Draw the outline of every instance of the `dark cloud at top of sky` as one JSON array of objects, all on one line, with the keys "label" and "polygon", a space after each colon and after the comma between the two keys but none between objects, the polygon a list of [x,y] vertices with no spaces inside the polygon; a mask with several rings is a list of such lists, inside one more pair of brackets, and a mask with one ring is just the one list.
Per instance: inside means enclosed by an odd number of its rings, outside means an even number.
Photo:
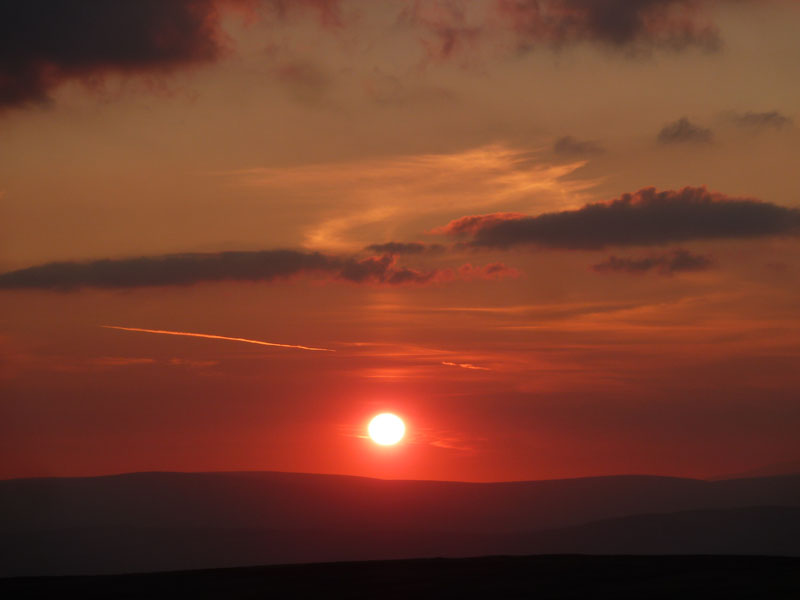
[{"label": "dark cloud at top of sky", "polygon": [[[322,24],[338,28],[344,26],[340,0],[142,0],[131,1],[89,0],[5,0],[0,3],[0,108],[45,102],[56,87],[66,80],[100,81],[109,74],[160,74],[179,68],[215,61],[225,52],[226,37],[222,27],[222,13],[229,6],[245,7],[270,19],[281,19],[297,14],[318,16]],[[454,0],[446,2],[399,2],[401,18],[433,33],[433,39],[422,38],[430,58],[446,59],[481,42],[486,30],[499,22],[527,44],[542,43],[552,45],[588,41],[626,47],[657,44],[678,47],[693,45],[713,46],[717,40],[714,29],[703,21],[702,6],[711,0],[493,0],[492,4],[503,17],[471,21],[467,0]],[[303,93],[325,87],[325,76],[317,70],[287,68],[282,76]]]},{"label": "dark cloud at top of sky", "polygon": [[596,42],[619,48],[662,46],[677,49],[695,46],[711,50],[716,49],[720,43],[716,30],[705,18],[703,7],[712,3],[707,0],[496,0],[501,13],[511,20],[512,26],[522,38],[522,43],[532,45],[543,42],[558,45],[573,42]]},{"label": "dark cloud at top of sky", "polygon": [[678,249],[667,253],[654,255],[641,258],[632,258],[612,256],[602,262],[592,266],[593,270],[602,273],[610,273],[619,272],[631,274],[642,274],[653,271],[665,276],[669,276],[679,272],[693,272],[706,270],[712,266],[713,260],[707,256],[693,253],[683,249]]},{"label": "dark cloud at top of sky", "polygon": [[684,143],[710,143],[713,139],[713,134],[711,130],[692,123],[685,117],[663,127],[659,133],[657,138],[659,142],[663,144]]},{"label": "dark cloud at top of sky", "polygon": [[231,4],[244,4],[247,0],[143,0],[115,2],[104,0],[4,0],[0,5],[0,108],[46,101],[52,89],[67,79],[96,79],[112,72],[130,74],[163,72],[174,68],[213,61],[219,57],[224,48],[224,37],[220,25],[220,6]]},{"label": "dark cloud at top of sky", "polygon": [[446,249],[442,244],[428,244],[417,242],[386,242],[388,243],[373,244],[366,247],[365,250],[375,252],[380,254],[403,255],[436,254],[441,253]]},{"label": "dark cloud at top of sky", "polygon": [[565,136],[555,140],[552,151],[556,154],[566,156],[583,156],[600,154],[604,152],[604,148],[598,143],[594,141],[587,141],[579,140],[571,136]]},{"label": "dark cloud at top of sky", "polygon": [[766,112],[749,112],[733,115],[732,120],[739,126],[756,129],[768,128],[781,129],[793,124],[793,120],[789,117],[775,110]]},{"label": "dark cloud at top of sky", "polygon": [[654,188],[646,188],[611,201],[589,204],[579,209],[532,216],[509,214],[494,214],[462,217],[433,232],[472,236],[467,246],[505,249],[522,245],[561,249],[596,250],[611,246],[644,246],[703,239],[731,239],[800,234],[800,210],[747,198],[737,198],[710,192],[705,187],[689,187],[676,191],[658,191]]}]

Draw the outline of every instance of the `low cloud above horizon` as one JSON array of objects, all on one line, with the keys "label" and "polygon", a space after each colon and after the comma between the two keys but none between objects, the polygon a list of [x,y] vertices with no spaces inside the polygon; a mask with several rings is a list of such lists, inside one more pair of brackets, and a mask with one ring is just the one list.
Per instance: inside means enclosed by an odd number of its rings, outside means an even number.
[{"label": "low cloud above horizon", "polygon": [[128,288],[191,285],[206,282],[231,282],[235,281],[272,282],[302,275],[324,274],[331,279],[359,284],[380,284],[393,285],[439,283],[460,279],[494,279],[517,276],[518,272],[499,262],[476,268],[467,263],[454,270],[449,268],[422,270],[397,265],[394,253],[363,258],[346,257],[294,250],[266,250],[258,251],[177,254],[119,259],[108,259],[80,262],[56,262],[0,274],[0,290],[29,289],[72,291],[85,287],[104,288]]},{"label": "low cloud above horizon", "polygon": [[621,272],[631,274],[642,274],[654,271],[661,275],[668,276],[681,272],[694,272],[708,270],[713,264],[713,260],[707,256],[693,253],[682,248],[668,253],[651,255],[643,258],[620,257],[612,256],[600,263],[593,265],[592,269],[599,273],[610,273]]}]

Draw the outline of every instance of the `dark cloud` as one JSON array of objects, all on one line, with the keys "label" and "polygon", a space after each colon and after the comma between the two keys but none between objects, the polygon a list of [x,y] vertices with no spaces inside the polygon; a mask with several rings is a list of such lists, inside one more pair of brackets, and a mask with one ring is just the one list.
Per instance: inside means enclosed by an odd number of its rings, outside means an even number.
[{"label": "dark cloud", "polygon": [[658,141],[663,144],[682,143],[710,143],[713,138],[713,134],[711,130],[694,124],[684,117],[675,122],[666,125],[658,134]]},{"label": "dark cloud", "polygon": [[333,278],[358,283],[395,284],[424,283],[453,278],[441,270],[423,271],[398,266],[394,256],[388,254],[360,259],[291,250],[270,250],[264,251],[177,254],[125,259],[107,259],[84,262],[56,262],[0,274],[0,289],[36,289],[71,290],[85,287],[102,288],[127,288],[159,286],[188,285],[205,282],[242,281],[269,282],[304,274],[323,273]]},{"label": "dark cloud", "polygon": [[592,266],[593,270],[602,273],[608,273],[619,272],[633,274],[642,274],[653,271],[666,276],[681,272],[689,272],[706,270],[711,267],[713,263],[712,259],[705,255],[695,254],[683,249],[679,249],[668,253],[639,258],[631,258],[612,256],[602,262]]},{"label": "dark cloud", "polygon": [[98,79],[112,72],[128,74],[163,72],[179,67],[209,62],[218,58],[223,51],[224,37],[220,25],[220,9],[223,4],[242,3],[229,0],[147,0],[125,1],[91,0],[3,0],[0,4],[0,107],[18,106],[47,100],[52,89],[67,79]]},{"label": "dark cloud", "polygon": [[203,282],[226,281],[270,281],[312,271],[332,272],[342,268],[342,260],[318,253],[306,253],[290,250],[271,250],[267,251],[176,254],[125,259],[106,259],[87,262],[57,262],[11,272],[0,275],[0,289],[31,288],[68,290],[83,287],[117,288],[174,285],[185,285]]},{"label": "dark cloud", "polygon": [[461,234],[476,234],[482,230],[487,229],[508,221],[516,221],[522,219],[528,218],[528,216],[521,213],[490,213],[492,214],[467,216],[463,217],[451,222],[445,226],[432,230],[431,233],[438,234],[456,235]]},{"label": "dark cloud", "polygon": [[613,246],[644,246],[705,239],[753,238],[767,236],[800,234],[800,210],[747,198],[736,198],[708,191],[705,187],[689,187],[676,191],[658,191],[654,188],[646,188],[607,202],[588,204],[580,209],[532,216],[524,216],[505,213],[463,217],[434,232],[440,233],[472,236],[467,246],[505,249],[521,245],[532,245],[546,248],[592,250]]},{"label": "dark cloud", "polygon": [[712,2],[706,0],[496,0],[499,11],[508,18],[524,44],[534,45],[542,42],[554,45],[586,41],[599,43],[618,48],[647,47],[657,46],[678,49],[695,46],[707,49],[716,49],[720,44],[718,35],[714,27],[707,21],[703,8]]},{"label": "dark cloud", "polygon": [[747,112],[732,116],[734,122],[739,126],[756,129],[768,128],[781,129],[784,127],[792,125],[793,120],[777,111],[759,112]]},{"label": "dark cloud", "polygon": [[592,141],[585,141],[579,140],[571,136],[565,136],[556,140],[553,146],[553,153],[565,156],[582,156],[600,154],[604,152],[603,148],[599,143]]},{"label": "dark cloud", "polygon": [[437,254],[442,253],[446,248],[440,244],[428,244],[417,242],[388,242],[386,243],[369,245],[365,249],[379,254],[402,255]]},{"label": "dark cloud", "polygon": [[397,266],[394,256],[388,254],[378,257],[371,257],[360,260],[348,260],[341,270],[338,276],[341,279],[357,283],[377,283],[400,284],[415,283],[419,284],[431,282],[439,276],[439,271],[435,270],[429,271],[421,271]]},{"label": "dark cloud", "polygon": [[519,275],[517,271],[499,262],[483,266],[464,265],[457,269],[442,269],[420,270],[398,265],[394,254],[386,254],[364,258],[338,256],[292,250],[267,250],[260,251],[177,254],[121,259],[106,259],[82,262],[56,262],[0,274],[0,290],[30,289],[68,291],[84,288],[118,289],[148,287],[189,285],[207,282],[271,282],[304,275],[321,275],[328,279],[361,284],[392,285],[440,283],[456,280],[495,280]]}]

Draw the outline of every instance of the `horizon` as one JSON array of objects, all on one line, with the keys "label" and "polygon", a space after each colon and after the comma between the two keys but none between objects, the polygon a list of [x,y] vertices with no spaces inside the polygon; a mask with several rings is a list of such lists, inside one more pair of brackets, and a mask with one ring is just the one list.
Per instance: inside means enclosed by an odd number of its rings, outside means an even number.
[{"label": "horizon", "polygon": [[[134,471],[78,475],[39,476],[2,478],[0,482],[33,479],[89,479],[119,477],[138,475],[223,475],[256,474],[296,475],[301,476],[368,479],[384,481],[403,482],[474,484],[503,484],[553,482],[574,480],[626,478],[643,478],[676,479],[705,482],[729,481],[748,479],[761,479],[800,476],[800,468],[796,470],[765,474],[754,474],[758,469],[726,474],[708,478],[686,477],[653,473],[617,473],[571,477],[560,477],[545,479],[511,480],[464,480],[391,478],[340,473],[323,473],[268,470],[177,471],[169,470]],[[763,470],[767,470],[778,465],[766,465]]]}]

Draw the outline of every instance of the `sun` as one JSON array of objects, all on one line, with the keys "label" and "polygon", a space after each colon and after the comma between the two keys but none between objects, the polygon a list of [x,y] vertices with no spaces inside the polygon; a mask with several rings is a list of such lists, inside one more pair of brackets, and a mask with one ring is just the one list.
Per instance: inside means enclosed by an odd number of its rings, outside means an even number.
[{"label": "sun", "polygon": [[376,416],[369,423],[368,430],[370,438],[376,443],[382,445],[393,445],[397,443],[404,437],[406,428],[402,419],[395,415],[390,413],[384,413]]}]

